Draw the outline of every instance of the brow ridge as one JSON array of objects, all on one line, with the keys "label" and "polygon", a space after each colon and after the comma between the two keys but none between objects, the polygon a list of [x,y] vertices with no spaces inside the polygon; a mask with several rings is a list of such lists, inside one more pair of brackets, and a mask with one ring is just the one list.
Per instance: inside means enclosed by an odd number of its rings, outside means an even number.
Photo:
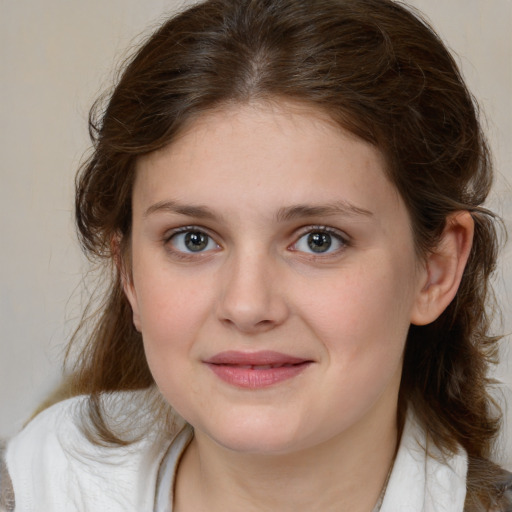
[{"label": "brow ridge", "polygon": [[213,211],[207,207],[202,205],[187,205],[171,200],[164,200],[156,203],[147,208],[144,213],[144,217],[148,217],[152,214],[159,212],[165,212],[176,213],[181,215],[205,219],[213,219],[217,217]]},{"label": "brow ridge", "polygon": [[332,216],[340,215],[345,216],[359,216],[372,217],[373,213],[369,210],[357,206],[345,201],[337,201],[337,202],[319,205],[301,204],[293,205],[282,208],[276,213],[276,220],[280,222],[288,221],[303,217]]},{"label": "brow ridge", "polygon": [[[357,206],[345,201],[338,201],[333,203],[323,204],[297,204],[284,207],[279,209],[274,217],[277,222],[287,222],[298,218],[342,215],[343,216],[362,216],[369,217],[373,216],[373,212]],[[196,218],[213,220],[219,217],[211,209],[203,205],[186,205],[173,200],[164,200],[156,203],[147,208],[144,213],[145,218],[157,212],[168,212]]]}]

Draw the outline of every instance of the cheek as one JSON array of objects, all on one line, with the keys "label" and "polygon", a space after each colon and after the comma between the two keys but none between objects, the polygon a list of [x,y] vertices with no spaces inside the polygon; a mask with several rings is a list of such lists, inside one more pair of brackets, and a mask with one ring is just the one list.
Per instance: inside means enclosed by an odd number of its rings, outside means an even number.
[{"label": "cheek", "polygon": [[149,264],[143,266],[144,272],[138,272],[134,269],[134,280],[137,293],[137,302],[139,313],[141,330],[148,362],[153,373],[157,369],[174,363],[179,355],[190,350],[195,336],[208,313],[212,299],[209,291],[211,287],[204,285],[204,281],[199,278],[184,278],[180,273],[170,272],[164,267]]},{"label": "cheek", "polygon": [[182,289],[178,278],[167,282],[159,279],[155,281],[147,280],[140,291],[141,301],[141,330],[146,358],[153,377],[161,393],[180,415],[186,418],[190,403],[187,397],[191,394],[198,397],[199,406],[204,407],[208,404],[202,403],[200,383],[189,378],[193,371],[195,342],[202,327],[206,310],[205,297],[195,292],[189,287]]},{"label": "cheek", "polygon": [[365,364],[360,364],[365,361],[370,365],[386,361],[394,365],[401,358],[410,322],[410,312],[413,296],[410,278],[402,272],[397,271],[399,265],[385,265],[377,266],[373,264],[350,268],[350,272],[342,273],[336,278],[331,277],[327,282],[321,283],[306,295],[304,290],[301,294],[307,298],[300,307],[309,326],[323,342],[331,358],[339,358],[343,365],[349,367],[356,366],[364,370]]},{"label": "cheek", "polygon": [[161,250],[145,246],[143,241],[134,244],[139,250],[135,250],[133,256],[133,280],[141,323],[142,334],[155,335],[160,339],[166,330],[168,335],[177,332],[176,327],[182,329],[187,323],[188,317],[192,315],[199,305],[202,295],[201,279],[192,277],[174,269],[166,259]]}]

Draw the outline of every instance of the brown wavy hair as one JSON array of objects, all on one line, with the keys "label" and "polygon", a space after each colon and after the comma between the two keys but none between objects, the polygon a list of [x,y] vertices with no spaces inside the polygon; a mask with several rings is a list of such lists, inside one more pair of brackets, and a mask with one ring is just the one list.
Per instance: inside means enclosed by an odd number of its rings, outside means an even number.
[{"label": "brown wavy hair", "polygon": [[136,159],[171,143],[189,122],[210,110],[253,101],[286,99],[304,103],[328,114],[340,126],[380,149],[386,159],[388,173],[407,206],[413,227],[418,255],[422,258],[435,248],[450,213],[469,210],[476,224],[472,252],[455,299],[436,321],[426,326],[411,326],[407,341],[399,400],[400,419],[410,404],[438,446],[448,453],[462,445],[470,456],[468,504],[478,501],[492,507],[491,488],[483,476],[492,474],[492,466],[486,462],[499,427],[499,415],[488,392],[487,368],[496,355],[496,338],[489,335],[492,295],[488,281],[495,268],[498,242],[496,217],[482,206],[492,183],[492,167],[488,149],[479,121],[476,103],[468,91],[452,56],[427,22],[409,8],[391,0],[209,0],[192,7],[169,19],[144,43],[127,64],[110,96],[92,108],[89,127],[94,147],[92,155],[82,167],[76,180],[76,221],[82,246],[89,257],[103,262],[110,280],[104,288],[106,298],[93,318],[94,326],[85,340],[78,331],[72,343],[83,342],[73,373],[73,392],[90,394],[88,413],[102,440],[122,442],[104,421],[99,396],[106,391],[149,389],[155,386],[145,358],[140,334],[133,327],[131,310],[122,289],[121,278],[114,259],[127,257],[131,222],[131,199]]}]

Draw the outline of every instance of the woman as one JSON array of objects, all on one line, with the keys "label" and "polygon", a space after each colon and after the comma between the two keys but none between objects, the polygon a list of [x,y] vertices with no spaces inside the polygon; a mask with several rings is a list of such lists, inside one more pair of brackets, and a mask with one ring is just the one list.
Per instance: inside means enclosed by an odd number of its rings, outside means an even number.
[{"label": "woman", "polygon": [[72,380],[75,397],[44,411],[7,445],[6,462],[18,510],[260,510],[443,511],[510,510],[510,476],[489,461],[500,418],[488,393],[487,369],[497,340],[489,335],[488,282],[495,265],[497,241],[494,215],[482,206],[492,182],[490,159],[472,100],[449,53],[429,26],[402,6],[387,0],[211,0],[189,9],[164,24],[132,58],[106,106],[90,123],[96,151],[81,170],[77,182],[77,223],[84,250],[112,267],[112,280],[93,331],[78,356]]}]

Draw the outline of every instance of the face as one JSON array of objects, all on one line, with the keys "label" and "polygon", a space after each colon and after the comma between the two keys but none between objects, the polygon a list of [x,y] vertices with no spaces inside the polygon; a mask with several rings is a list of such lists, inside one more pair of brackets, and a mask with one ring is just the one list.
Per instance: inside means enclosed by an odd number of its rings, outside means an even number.
[{"label": "face", "polygon": [[286,453],[338,439],[368,423],[377,426],[395,415],[405,340],[424,276],[416,257],[408,214],[394,186],[387,180],[380,151],[331,124],[318,113],[291,104],[278,107],[259,104],[212,112],[195,121],[171,146],[140,159],[133,194],[133,225],[131,245],[132,280],[124,286],[133,309],[135,326],[142,332],[148,363],[158,386],[169,403],[201,434],[230,449],[247,452]]}]

